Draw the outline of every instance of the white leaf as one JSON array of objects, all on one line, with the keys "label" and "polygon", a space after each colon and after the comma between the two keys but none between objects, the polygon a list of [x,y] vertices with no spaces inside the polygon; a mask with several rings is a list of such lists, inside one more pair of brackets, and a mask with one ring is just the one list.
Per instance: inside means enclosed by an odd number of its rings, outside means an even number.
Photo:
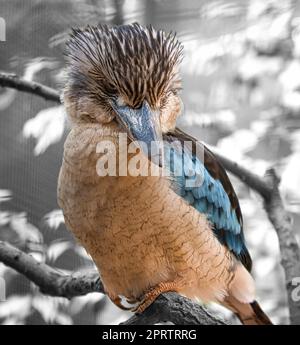
[{"label": "white leaf", "polygon": [[300,105],[300,92],[298,91],[293,91],[289,92],[283,93],[282,100],[282,104],[286,107],[292,110],[293,110],[295,115],[299,115]]},{"label": "white leaf", "polygon": [[250,52],[242,59],[240,61],[238,68],[238,73],[241,78],[246,81],[256,78],[263,77],[267,75],[272,76],[278,73],[283,63],[283,59],[276,57],[271,58],[269,57],[258,56],[252,52]]},{"label": "white leaf", "polygon": [[84,259],[92,261],[92,258],[91,257],[87,252],[82,246],[76,246],[74,250],[78,255]]},{"label": "white leaf", "polygon": [[267,131],[271,126],[272,125],[271,121],[267,120],[256,120],[258,121],[253,121],[250,126],[251,130],[259,137],[261,137],[265,135]]},{"label": "white leaf", "polygon": [[27,295],[25,296],[11,295],[13,296],[8,297],[6,301],[5,302],[1,302],[0,314],[0,318],[8,317],[10,316],[11,317],[15,316],[19,319],[24,319],[26,316],[30,314],[31,304],[31,296]]},{"label": "white leaf", "polygon": [[291,133],[292,147],[292,151],[296,153],[296,152],[300,153],[300,130],[294,130],[292,134]]},{"label": "white leaf", "polygon": [[234,129],[236,124],[236,114],[232,110],[228,109],[223,109],[218,111],[210,113],[198,113],[193,111],[189,111],[181,117],[180,121],[183,125],[188,126],[197,126],[206,127],[214,125],[218,125],[222,128]]},{"label": "white leaf", "polygon": [[59,141],[62,137],[64,131],[65,119],[65,115],[64,110],[62,106],[57,106],[55,107],[49,108],[41,110],[35,117],[27,121],[26,122],[23,127],[23,137],[28,138],[33,137],[36,141],[36,145],[34,149],[34,154],[38,155],[44,152],[50,145],[55,143]]},{"label": "white leaf", "polygon": [[11,199],[12,193],[10,190],[0,189],[0,203],[3,202],[7,201]]},{"label": "white leaf", "polygon": [[292,21],[292,26],[294,27],[291,37],[292,35],[292,38],[294,45],[293,55],[297,58],[299,58],[300,56],[300,17],[294,17]]},{"label": "white leaf", "polygon": [[3,325],[24,325],[24,322],[20,320],[19,320],[17,316],[12,316],[14,317],[9,317],[4,320],[2,324]]},{"label": "white leaf", "polygon": [[232,2],[224,3],[221,1],[213,1],[203,5],[201,9],[201,16],[210,19],[214,19],[218,17],[223,17],[221,18],[227,17],[236,16],[239,14],[241,14],[243,9],[235,3]]},{"label": "white leaf", "polygon": [[282,193],[288,200],[289,205],[287,205],[290,211],[300,212],[300,164],[299,166],[300,159],[300,153],[298,152],[291,155],[285,168],[282,173],[280,185],[280,190]]},{"label": "white leaf", "polygon": [[63,325],[72,325],[73,323],[73,322],[72,318],[68,315],[64,313],[59,312],[55,317],[56,324],[57,323]]},{"label": "white leaf", "polygon": [[57,209],[46,214],[44,217],[46,223],[51,229],[56,230],[57,230],[60,225],[64,223],[64,217],[62,211],[63,210]]},{"label": "white leaf", "polygon": [[228,153],[229,157],[233,157],[235,153],[239,154],[243,154],[248,152],[252,150],[257,144],[258,142],[258,138],[256,134],[252,131],[247,129],[241,129],[236,131],[231,135],[219,140],[218,145],[219,148],[226,153]]},{"label": "white leaf", "polygon": [[296,60],[292,60],[292,61],[288,66],[281,74],[279,77],[279,80],[284,90],[291,91],[295,90],[295,89],[300,87],[300,63]]},{"label": "white leaf", "polygon": [[7,271],[11,269],[10,268],[2,263],[0,261],[0,279],[3,278]]},{"label": "white leaf", "polygon": [[73,246],[71,242],[67,241],[62,241],[58,242],[55,242],[49,245],[47,252],[47,257],[48,261],[53,262],[65,252],[65,251]]},{"label": "white leaf", "polygon": [[0,95],[0,111],[3,111],[9,107],[13,102],[17,94],[17,91],[13,89],[4,89],[4,90]]},{"label": "white leaf", "polygon": [[[60,313],[59,309],[61,305],[63,306],[65,302],[64,301],[61,303],[62,299],[48,296],[40,295],[35,295],[33,299],[32,304],[33,308],[35,308],[41,315],[47,324],[48,323],[53,323],[58,320],[56,319],[58,318]],[[59,323],[63,323],[61,322],[56,322]]]},{"label": "white leaf", "polygon": [[58,62],[53,60],[53,59],[42,57],[38,57],[31,60],[31,61],[26,64],[26,67],[22,78],[28,81],[32,81],[37,73],[44,69],[53,69],[57,67],[58,66]]},{"label": "white leaf", "polygon": [[86,295],[73,298],[70,305],[70,311],[72,315],[74,315],[80,313],[85,306],[91,306],[102,300],[105,296],[104,294],[98,293],[94,292],[96,293],[90,293]]},{"label": "white leaf", "polygon": [[32,224],[28,222],[26,213],[22,212],[22,213],[12,215],[11,218],[10,224],[12,229],[16,232],[20,239],[24,242],[41,243],[43,238],[38,228],[37,228]]},{"label": "white leaf", "polygon": [[10,222],[11,216],[10,218],[10,213],[6,211],[2,212],[4,211],[0,211],[0,226],[4,226],[8,224]]},{"label": "white leaf", "polygon": [[265,257],[257,257],[254,266],[255,274],[258,278],[259,279],[266,279],[268,275],[272,272],[275,267],[277,263],[276,260],[275,261],[273,257],[263,256]]},{"label": "white leaf", "polygon": [[252,42],[257,46],[261,48],[266,48],[272,45],[280,40],[287,38],[289,34],[289,26],[292,14],[289,8],[282,8],[279,15],[275,16],[269,15],[271,16],[264,15],[260,17],[256,18],[252,18],[252,20],[255,24],[252,25],[247,28],[246,32],[248,40]]},{"label": "white leaf", "polygon": [[45,261],[44,258],[44,254],[42,252],[38,251],[32,251],[27,254],[30,254],[37,262],[41,262],[40,263]]}]

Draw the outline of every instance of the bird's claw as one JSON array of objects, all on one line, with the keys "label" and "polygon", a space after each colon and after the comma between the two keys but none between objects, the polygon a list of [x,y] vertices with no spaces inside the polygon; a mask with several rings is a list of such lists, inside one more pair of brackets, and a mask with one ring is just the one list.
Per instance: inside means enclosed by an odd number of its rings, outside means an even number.
[{"label": "bird's claw", "polygon": [[144,312],[159,296],[160,295],[165,292],[176,291],[177,285],[175,282],[167,282],[163,283],[160,283],[155,287],[146,292],[143,298],[139,304],[131,309],[132,312],[139,314]]}]

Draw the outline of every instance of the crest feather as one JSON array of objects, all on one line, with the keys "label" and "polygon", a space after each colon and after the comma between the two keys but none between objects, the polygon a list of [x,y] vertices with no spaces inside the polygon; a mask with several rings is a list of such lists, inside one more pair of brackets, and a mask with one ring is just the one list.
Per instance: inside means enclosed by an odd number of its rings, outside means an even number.
[{"label": "crest feather", "polygon": [[152,26],[144,27],[135,22],[134,24],[110,27],[106,25],[101,25],[94,27],[88,26],[84,29],[73,29],[70,39],[67,43],[66,52],[67,61],[69,65],[69,88],[77,92],[85,92],[104,102],[104,98],[111,97],[116,93],[120,94],[134,107],[138,107],[146,97],[150,105],[157,106],[164,94],[171,90],[180,89],[180,81],[178,73],[179,65],[182,59],[182,46],[173,33],[167,34],[161,30],[155,30]]}]

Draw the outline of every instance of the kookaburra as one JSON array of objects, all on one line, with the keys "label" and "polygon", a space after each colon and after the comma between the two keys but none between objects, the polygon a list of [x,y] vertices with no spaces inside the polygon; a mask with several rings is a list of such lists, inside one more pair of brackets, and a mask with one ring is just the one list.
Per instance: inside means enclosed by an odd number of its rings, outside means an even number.
[{"label": "kookaburra", "polygon": [[[72,127],[64,146],[63,160],[58,183],[58,202],[62,209],[67,227],[91,256],[97,267],[108,296],[117,306],[124,307],[123,298],[133,305],[130,309],[136,312],[143,312],[162,292],[173,291],[195,300],[216,302],[232,310],[244,324],[270,324],[269,320],[255,300],[255,288],[251,272],[251,259],[246,247],[243,232],[242,215],[236,194],[225,171],[209,149],[177,128],[176,121],[181,112],[179,65],[182,58],[182,46],[174,35],[136,24],[115,27],[99,26],[74,30],[67,44],[67,76],[63,99],[65,108]],[[160,171],[165,170],[169,173],[149,174],[131,174],[128,166],[120,175],[118,167],[139,154],[138,165],[147,169],[155,165]],[[150,148],[153,142],[162,143],[163,158],[154,163],[142,147]],[[106,164],[98,164],[102,156],[116,164],[115,174],[105,174]],[[101,150],[101,144],[112,142],[113,150]],[[134,141],[143,142],[134,153],[130,146]],[[127,142],[120,144],[120,134],[128,134]],[[200,183],[192,184],[196,177],[200,175]],[[191,146],[183,146],[188,141]],[[189,174],[194,169],[195,175]]]}]

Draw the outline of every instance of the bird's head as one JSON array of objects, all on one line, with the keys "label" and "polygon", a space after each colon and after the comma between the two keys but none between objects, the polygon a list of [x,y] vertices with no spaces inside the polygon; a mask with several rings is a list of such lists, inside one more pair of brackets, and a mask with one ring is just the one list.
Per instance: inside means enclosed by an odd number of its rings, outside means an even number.
[{"label": "bird's head", "polygon": [[103,126],[108,125],[112,122],[118,122],[121,128],[126,129],[132,140],[154,140],[158,131],[165,132],[173,129],[177,118],[181,111],[181,101],[178,93],[181,88],[181,82],[179,76],[179,65],[182,58],[182,46],[173,34],[166,34],[162,31],[157,31],[151,27],[144,27],[136,23],[135,24],[112,27],[104,26],[99,26],[73,30],[71,37],[67,44],[66,54],[68,65],[67,81],[64,96],[65,103],[69,114],[73,121],[94,122],[99,123]]}]

